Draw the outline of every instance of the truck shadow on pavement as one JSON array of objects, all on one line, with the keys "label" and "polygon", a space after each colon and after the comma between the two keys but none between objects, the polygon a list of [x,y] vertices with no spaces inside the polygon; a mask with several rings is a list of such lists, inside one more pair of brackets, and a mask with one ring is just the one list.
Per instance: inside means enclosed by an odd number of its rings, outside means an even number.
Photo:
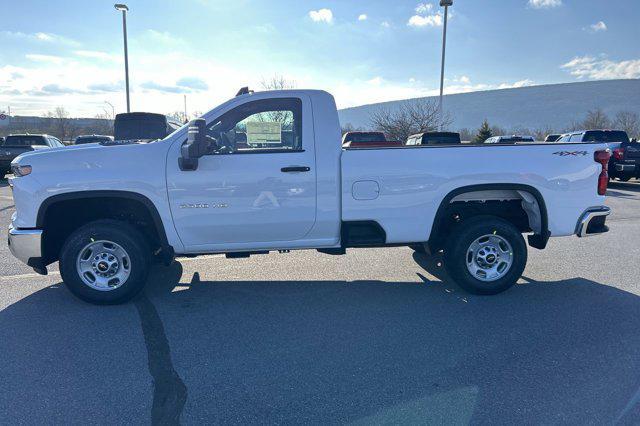
[{"label": "truck shadow on pavement", "polygon": [[[5,384],[0,395],[0,409],[5,420],[94,420],[98,422],[152,418],[153,422],[224,423],[470,423],[589,423],[636,422],[640,415],[640,299],[636,295],[599,283],[579,278],[555,282],[526,281],[503,294],[491,297],[470,296],[449,283],[436,262],[416,253],[417,270],[422,282],[332,281],[201,281],[197,273],[180,281],[183,270],[179,262],[155,272],[144,295],[132,305],[99,308],[76,301],[58,284],[35,293],[0,312],[0,340]],[[445,281],[427,279],[430,274]]]},{"label": "truck shadow on pavement", "polygon": [[614,194],[612,195],[621,194],[617,191],[610,191],[613,190],[623,190],[640,193],[640,181],[634,181],[626,182],[614,181],[610,182],[608,186],[608,190],[607,195],[610,196],[609,192],[614,192]]}]

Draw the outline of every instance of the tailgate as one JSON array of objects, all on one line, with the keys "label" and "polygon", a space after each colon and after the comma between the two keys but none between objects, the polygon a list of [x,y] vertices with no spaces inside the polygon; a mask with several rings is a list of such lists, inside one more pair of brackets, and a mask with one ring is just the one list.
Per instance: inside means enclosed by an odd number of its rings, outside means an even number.
[{"label": "tailgate", "polygon": [[0,161],[7,162],[11,161],[19,155],[28,151],[32,151],[32,148],[28,147],[20,147],[0,146]]},{"label": "tailgate", "polygon": [[625,155],[624,159],[627,160],[636,160],[636,163],[640,158],[640,143],[635,142],[637,143],[632,143],[628,144],[625,148]]}]

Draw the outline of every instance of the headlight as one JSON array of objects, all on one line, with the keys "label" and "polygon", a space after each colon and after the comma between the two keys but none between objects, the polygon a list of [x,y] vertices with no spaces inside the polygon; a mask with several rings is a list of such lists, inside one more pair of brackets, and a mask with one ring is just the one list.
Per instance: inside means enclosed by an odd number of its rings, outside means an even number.
[{"label": "headlight", "polygon": [[32,171],[32,166],[28,165],[12,165],[11,168],[12,172],[14,176],[21,177],[29,175]]}]

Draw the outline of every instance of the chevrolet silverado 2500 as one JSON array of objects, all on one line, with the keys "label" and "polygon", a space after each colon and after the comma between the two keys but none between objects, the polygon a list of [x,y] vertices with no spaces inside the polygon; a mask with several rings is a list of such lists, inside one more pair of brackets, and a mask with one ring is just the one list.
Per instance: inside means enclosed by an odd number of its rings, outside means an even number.
[{"label": "chevrolet silverado 2500", "polygon": [[86,301],[99,304],[126,302],[142,289],[153,262],[171,263],[176,255],[226,253],[228,257],[244,257],[274,250],[314,249],[327,254],[344,254],[346,249],[356,247],[410,246],[432,254],[442,251],[449,275],[468,292],[493,295],[511,287],[521,276],[527,260],[527,243],[542,250],[550,237],[577,235],[581,237],[606,232],[605,220],[610,210],[604,206],[609,152],[605,143],[558,144],[422,146],[361,149],[343,149],[340,145],[340,126],[333,96],[321,91],[296,90],[252,93],[244,92],[162,139],[148,143],[101,143],[26,153],[13,160],[12,186],[16,209],[8,234],[12,254],[43,274],[49,264],[59,260],[61,277],[72,293]]}]

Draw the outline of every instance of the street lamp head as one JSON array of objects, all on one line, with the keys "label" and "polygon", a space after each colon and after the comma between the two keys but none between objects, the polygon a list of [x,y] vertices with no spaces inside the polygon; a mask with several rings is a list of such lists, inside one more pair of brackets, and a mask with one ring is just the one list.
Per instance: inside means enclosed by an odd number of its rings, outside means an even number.
[{"label": "street lamp head", "polygon": [[123,11],[127,11],[129,10],[127,6],[128,5],[122,4],[115,4],[114,6],[116,10]]},{"label": "street lamp head", "polygon": [[453,4],[453,0],[440,0],[440,6],[443,7],[452,6]]}]

